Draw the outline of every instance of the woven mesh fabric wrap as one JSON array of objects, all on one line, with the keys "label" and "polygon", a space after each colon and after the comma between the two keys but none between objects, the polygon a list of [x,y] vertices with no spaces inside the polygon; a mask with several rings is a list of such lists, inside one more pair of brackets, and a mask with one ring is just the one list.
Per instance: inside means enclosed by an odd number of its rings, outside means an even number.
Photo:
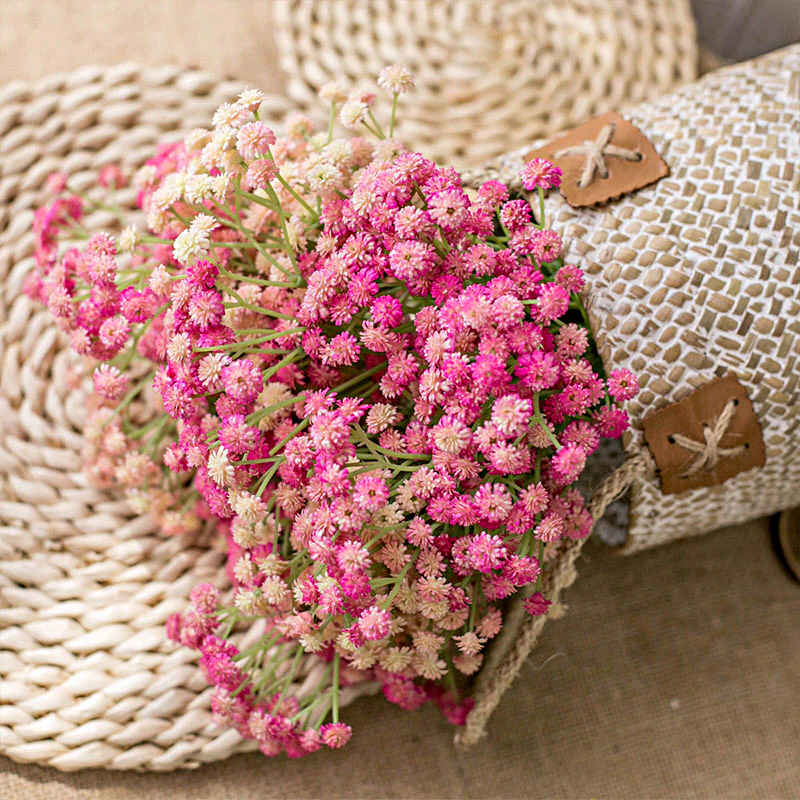
[{"label": "woven mesh fabric wrap", "polygon": [[689,0],[626,0],[610,3],[605,0],[502,0],[436,0],[284,0],[275,4],[277,44],[289,95],[300,107],[318,109],[317,89],[335,76],[354,86],[374,84],[375,76],[384,65],[398,62],[409,66],[418,81],[412,102],[405,103],[398,133],[405,142],[448,164],[475,166],[534,139],[578,123],[599,112],[650,99],[696,77],[698,57],[694,23]]},{"label": "woven mesh fabric wrap", "polygon": [[[57,168],[68,173],[76,184],[92,185],[97,168],[109,163],[140,164],[164,138],[177,138],[178,129],[206,125],[217,106],[237,95],[244,85],[216,80],[201,72],[124,66],[110,69],[86,69],[31,85],[17,84],[0,89],[0,306],[0,496],[0,751],[16,760],[43,763],[67,770],[88,767],[167,769],[197,765],[256,747],[233,731],[217,728],[210,717],[210,691],[196,664],[196,654],[165,640],[164,622],[171,613],[185,608],[192,586],[207,580],[226,588],[225,557],[202,540],[192,543],[159,535],[148,518],[135,515],[119,495],[90,488],[82,472],[81,449],[85,408],[83,391],[75,386],[72,356],[45,310],[21,294],[22,280],[32,264],[33,239],[30,231],[34,208],[43,200],[42,186],[48,174]],[[297,678],[297,691],[309,690],[324,669],[320,661],[310,656]],[[285,101],[272,97],[266,102],[274,119],[285,113]],[[106,226],[112,221],[101,213],[86,220],[91,229]],[[374,685],[345,688],[345,704]],[[120,191],[117,202],[132,208],[134,192]],[[247,639],[264,633],[253,627]]]},{"label": "woven mesh fabric wrap", "polygon": [[[800,46],[794,46],[747,63],[719,70],[669,96],[631,110],[626,116],[645,133],[670,166],[672,175],[601,209],[573,209],[556,193],[547,199],[547,216],[567,240],[567,257],[579,263],[589,275],[588,309],[606,368],[628,367],[639,376],[643,391],[627,406],[634,425],[625,446],[630,455],[642,451],[641,421],[647,413],[687,396],[692,390],[725,373],[734,373],[747,391],[762,427],[767,451],[766,467],[744,472],[718,486],[664,496],[655,477],[633,483],[627,552],[764,515],[797,504],[800,481],[800,234],[800,130]],[[513,177],[526,150],[502,160],[500,177]],[[491,169],[470,177],[473,182],[499,173]]]}]

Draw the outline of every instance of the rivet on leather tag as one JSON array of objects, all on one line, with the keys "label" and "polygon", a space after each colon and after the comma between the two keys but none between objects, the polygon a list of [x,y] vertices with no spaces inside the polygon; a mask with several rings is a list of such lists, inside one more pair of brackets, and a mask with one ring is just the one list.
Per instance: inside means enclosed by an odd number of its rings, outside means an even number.
[{"label": "rivet on leather tag", "polygon": [[603,203],[649,185],[669,174],[669,168],[643,132],[614,111],[594,118],[547,143],[545,146],[527,154],[525,160],[541,157],[556,163],[563,170],[561,193],[572,207],[582,207]]},{"label": "rivet on leather tag", "polygon": [[643,421],[644,435],[657,467],[663,494],[674,494],[696,488],[715,486],[742,472],[765,464],[766,456],[761,427],[752,405],[743,387],[732,374],[705,384],[680,401],[651,413]]}]

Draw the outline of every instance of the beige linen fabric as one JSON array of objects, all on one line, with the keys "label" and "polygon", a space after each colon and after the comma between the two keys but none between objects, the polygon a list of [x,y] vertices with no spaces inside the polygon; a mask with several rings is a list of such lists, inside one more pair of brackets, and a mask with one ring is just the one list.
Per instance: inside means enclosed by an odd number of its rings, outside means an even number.
[{"label": "beige linen fabric", "polygon": [[792,798],[800,795],[800,714],[796,695],[800,679],[800,586],[786,575],[770,547],[767,525],[761,521],[622,559],[590,542],[584,550],[580,580],[565,594],[571,614],[547,626],[513,691],[507,693],[489,724],[489,737],[467,754],[453,749],[451,729],[434,709],[400,713],[379,698],[363,698],[346,710],[356,734],[345,751],[319,753],[299,762],[245,755],[192,771],[159,775],[121,774],[97,770],[70,774],[0,760],[0,799],[11,800],[265,800],[272,798],[639,798]]}]

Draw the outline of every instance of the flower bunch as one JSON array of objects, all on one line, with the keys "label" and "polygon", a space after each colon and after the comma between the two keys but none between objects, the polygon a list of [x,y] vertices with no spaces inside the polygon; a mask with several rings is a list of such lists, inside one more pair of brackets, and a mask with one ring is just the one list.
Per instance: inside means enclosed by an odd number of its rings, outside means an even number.
[{"label": "flower bunch", "polygon": [[[413,86],[407,70],[390,66],[377,81],[393,98],[386,134],[373,113],[374,95],[325,86],[331,125],[320,133],[302,116],[291,117],[281,138],[259,117],[260,93],[248,92],[216,112],[211,130],[194,130],[183,142],[163,147],[135,177],[148,231],[127,228],[115,239],[81,229],[82,201],[63,193],[36,217],[38,269],[27,284],[30,293],[48,305],[77,352],[102,362],[93,375],[97,410],[89,426],[88,469],[96,482],[125,485],[173,532],[191,532],[203,518],[215,519],[228,544],[233,597],[227,608],[215,586],[196,587],[188,611],[170,619],[169,637],[199,650],[218,719],[257,741],[264,753],[297,755],[346,743],[351,729],[339,719],[340,692],[355,681],[378,680],[387,699],[409,710],[433,698],[456,723],[470,710],[461,690],[482,664],[486,645],[502,630],[504,601],[520,592],[530,615],[545,614],[550,601],[541,592],[542,573],[564,542],[588,536],[593,522],[574,484],[602,437],[619,437],[629,424],[621,404],[637,392],[636,377],[622,369],[605,378],[593,350],[580,293],[585,282],[579,268],[563,263],[561,238],[545,226],[543,192],[559,186],[560,170],[543,160],[526,163],[521,176],[525,190],[539,194],[539,213],[496,180],[469,191],[457,173],[405,148],[392,138],[399,95]],[[229,639],[236,629],[259,622],[264,633],[241,652]],[[335,118],[365,136],[333,137]],[[84,248],[59,246],[63,237],[89,237]],[[102,179],[116,187],[125,179],[117,170]]]}]

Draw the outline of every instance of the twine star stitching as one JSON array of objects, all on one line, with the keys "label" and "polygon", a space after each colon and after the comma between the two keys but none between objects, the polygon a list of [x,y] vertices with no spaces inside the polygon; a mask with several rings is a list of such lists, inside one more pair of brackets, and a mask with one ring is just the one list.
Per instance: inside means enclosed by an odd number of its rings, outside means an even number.
[{"label": "twine star stitching", "polygon": [[705,441],[700,442],[678,433],[673,434],[670,438],[671,441],[692,453],[696,453],[697,457],[689,465],[681,477],[689,477],[702,469],[709,470],[713,469],[722,457],[738,455],[746,448],[743,444],[737,447],[721,447],[721,441],[726,433],[734,414],[735,400],[729,400],[713,426],[704,426],[703,433]]},{"label": "twine star stitching", "polygon": [[595,140],[584,140],[582,144],[571,146],[556,152],[554,157],[558,159],[567,156],[584,156],[586,160],[581,176],[578,182],[579,188],[585,188],[593,182],[595,173],[599,173],[601,178],[607,178],[609,173],[605,157],[612,156],[622,158],[628,161],[639,161],[642,157],[638,151],[620,147],[610,144],[616,129],[616,124],[610,123],[602,128]]}]

